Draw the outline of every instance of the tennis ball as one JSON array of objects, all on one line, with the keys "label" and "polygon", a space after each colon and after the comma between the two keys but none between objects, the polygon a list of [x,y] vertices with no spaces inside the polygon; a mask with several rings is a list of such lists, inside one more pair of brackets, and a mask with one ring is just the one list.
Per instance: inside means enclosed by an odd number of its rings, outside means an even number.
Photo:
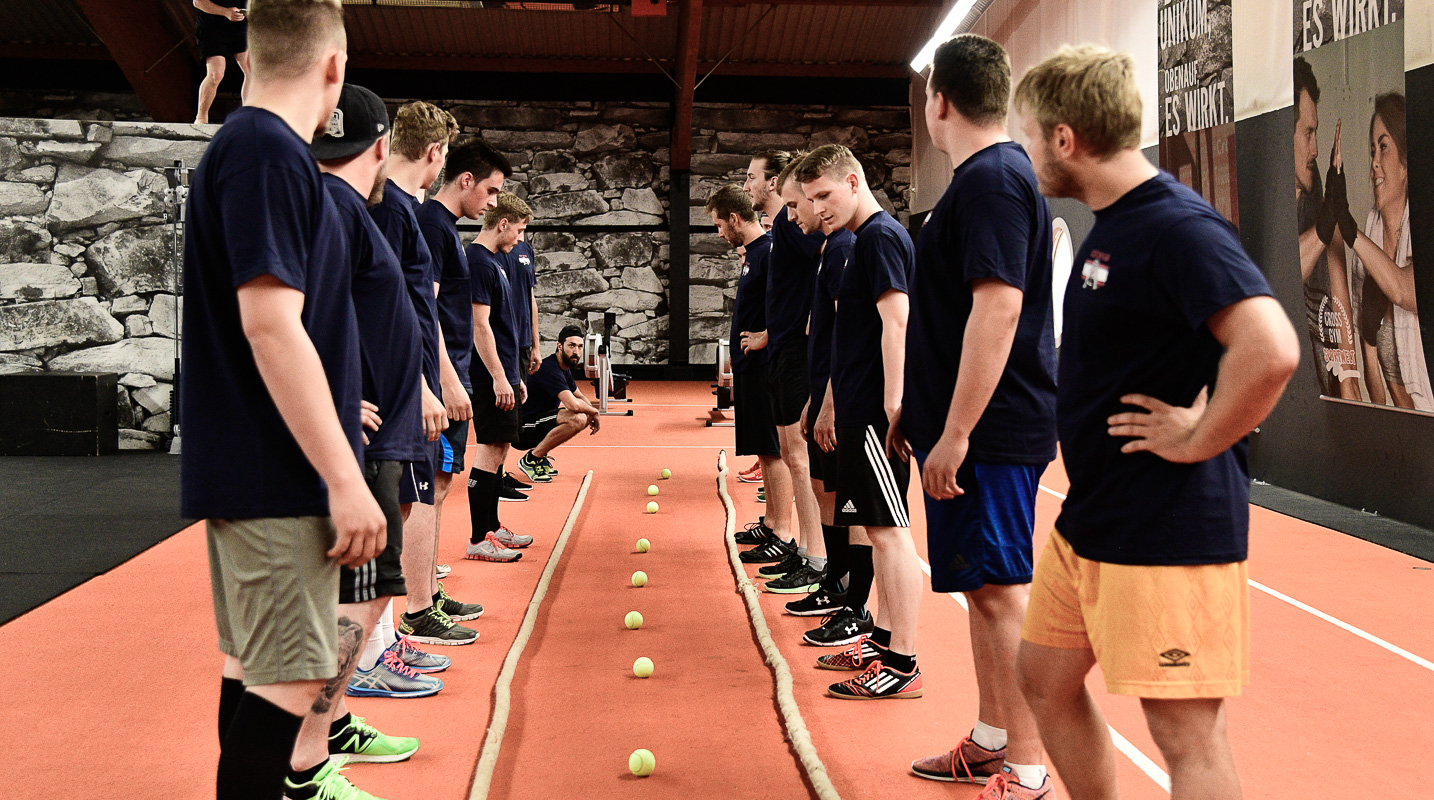
[{"label": "tennis ball", "polygon": [[654,668],[653,662],[648,657],[639,657],[635,662],[633,666],[633,673],[640,678],[646,678],[652,675]]},{"label": "tennis ball", "polygon": [[651,774],[655,768],[655,757],[648,749],[638,749],[631,754],[629,760],[629,768],[632,774],[639,777],[645,777]]},{"label": "tennis ball", "polygon": [[672,476],[671,470],[666,468],[662,469],[660,474],[662,479],[670,479]]},{"label": "tennis ball", "polygon": [[628,629],[638,629],[642,626],[644,621],[641,613],[637,611],[631,611],[626,614],[625,620],[625,624]]},{"label": "tennis ball", "polygon": [[637,571],[633,573],[632,580],[632,585],[635,587],[642,587],[646,585],[647,581],[647,575],[642,571]]},{"label": "tennis ball", "polygon": [[647,502],[646,509],[647,513],[652,514],[656,514],[659,508],[658,503],[654,501]]},{"label": "tennis ball", "polygon": [[636,550],[640,553],[645,553],[649,551],[651,545],[648,539],[644,538],[640,538],[636,544]]},{"label": "tennis ball", "polygon": [[648,495],[655,496],[659,494],[659,488],[655,485],[650,485],[647,490]]}]

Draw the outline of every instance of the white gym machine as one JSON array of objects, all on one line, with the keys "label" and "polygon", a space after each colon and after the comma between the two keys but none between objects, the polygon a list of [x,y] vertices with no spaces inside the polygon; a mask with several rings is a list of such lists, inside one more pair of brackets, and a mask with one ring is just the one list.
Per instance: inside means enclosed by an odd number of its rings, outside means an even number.
[{"label": "white gym machine", "polygon": [[585,377],[597,381],[598,406],[600,414],[604,416],[634,416],[633,410],[617,411],[609,410],[609,402],[633,402],[629,399],[612,399],[613,375],[610,354],[602,333],[590,332],[585,336]]},{"label": "white gym machine", "polygon": [[730,370],[730,342],[723,340],[717,343],[716,383],[712,384],[717,399],[715,407],[709,411],[709,420],[705,423],[705,427],[735,427],[735,422],[722,412],[733,408],[732,396],[733,376]]}]

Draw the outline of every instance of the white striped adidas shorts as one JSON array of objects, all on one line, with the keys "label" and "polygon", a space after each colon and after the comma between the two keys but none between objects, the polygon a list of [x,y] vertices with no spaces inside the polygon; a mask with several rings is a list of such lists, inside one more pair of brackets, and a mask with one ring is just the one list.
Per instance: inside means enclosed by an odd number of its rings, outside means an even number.
[{"label": "white striped adidas shorts", "polygon": [[910,528],[906,495],[910,477],[910,465],[896,456],[886,456],[884,441],[888,425],[884,420],[881,424],[861,427],[838,427],[835,526],[859,525],[864,526]]}]

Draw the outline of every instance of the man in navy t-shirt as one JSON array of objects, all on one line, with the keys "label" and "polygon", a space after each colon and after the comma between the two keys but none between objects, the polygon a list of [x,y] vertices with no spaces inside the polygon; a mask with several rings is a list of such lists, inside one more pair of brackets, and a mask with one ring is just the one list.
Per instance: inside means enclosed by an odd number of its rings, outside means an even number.
[{"label": "man in navy t-shirt", "polygon": [[[477,450],[468,485],[472,526],[466,559],[507,562],[521,558],[517,549],[530,545],[533,537],[516,534],[501,524],[497,510],[502,488],[503,466],[510,446],[518,441],[521,424],[521,405],[526,399],[526,364],[520,364],[513,291],[505,269],[505,258],[517,244],[533,213],[524,201],[512,193],[501,192],[494,207],[486,212],[482,231],[466,251],[470,270],[470,291],[473,326],[474,353],[470,362],[470,382],[473,394],[473,429]],[[527,495],[515,493],[525,501]]]},{"label": "man in navy t-shirt", "polygon": [[536,351],[538,339],[536,298],[534,293],[536,261],[535,252],[524,236],[520,234],[519,241],[504,259],[505,270],[514,293],[515,326],[519,334],[519,363],[525,375],[534,374],[538,369],[541,358]]},{"label": "man in navy t-shirt", "polygon": [[888,440],[899,417],[902,400],[908,293],[914,271],[914,247],[904,228],[880,207],[867,184],[862,166],[845,146],[825,145],[806,155],[794,174],[825,227],[851,229],[855,235],[852,257],[844,269],[837,299],[831,366],[831,393],[835,416],[835,443],[820,429],[816,432],[820,446],[837,450],[836,525],[863,525],[872,544],[882,623],[852,646],[852,657],[825,657],[829,666],[836,662],[864,670],[858,677],[829,687],[829,695],[846,699],[920,698],[923,684],[914,651],[921,594],[921,572],[910,534],[905,494],[910,472],[905,461],[892,453]]},{"label": "man in navy t-shirt", "polygon": [[[366,485],[361,465],[360,405],[362,380],[347,247],[336,210],[308,150],[308,143],[329,121],[343,85],[345,40],[340,3],[307,3],[297,32],[286,13],[291,0],[254,0],[273,14],[255,18],[249,29],[253,73],[248,105],[230,114],[192,175],[184,253],[186,295],[180,401],[186,428],[181,466],[182,515],[205,520],[219,647],[225,655],[218,713],[221,744],[217,785],[220,800],[281,796],[302,718],[338,668],[338,568],[368,563],[385,547],[385,516]],[[337,796],[342,777],[335,766],[313,777]]]},{"label": "man in navy t-shirt", "polygon": [[1051,216],[1026,152],[1006,135],[1011,66],[1003,47],[983,36],[963,33],[937,47],[927,85],[925,116],[933,143],[955,164],[950,185],[925,221],[916,241],[917,271],[912,288],[901,431],[921,468],[932,590],[964,593],[970,602],[970,634],[980,695],[1001,700],[983,708],[974,728],[953,750],[911,763],[914,774],[934,780],[984,782],[1003,772],[1034,798],[1050,794],[1038,732],[1015,679],[1015,661],[1032,572],[1032,544],[1037,483],[1056,451]]},{"label": "man in navy t-shirt", "polygon": [[594,435],[600,428],[601,417],[598,409],[590,403],[579,389],[573,376],[573,370],[583,368],[584,337],[581,328],[571,324],[560,331],[557,350],[542,360],[540,368],[528,378],[528,399],[523,405],[523,423],[518,446],[528,450],[518,465],[530,479],[539,482],[551,482],[553,475],[548,457],[552,450],[571,439],[587,427]]},{"label": "man in navy t-shirt", "polygon": [[1237,797],[1241,791],[1225,732],[1223,698],[1239,694],[1248,677],[1248,485],[1245,436],[1272,410],[1299,361],[1298,339],[1264,278],[1242,249],[1234,229],[1198,195],[1149,163],[1140,151],[1141,108],[1133,57],[1091,45],[1064,48],[1025,74],[1014,96],[1043,194],[1077,198],[1095,210],[1096,223],[1079,249],[1065,295],[1057,406],[1060,444],[1071,487],[1035,572],[1018,664],[1021,683],[1043,734],[1044,746],[1068,786],[1116,786],[1109,735],[1084,684],[1087,672],[1098,662],[1110,692],[1140,697],[1152,736],[1169,763],[1172,797]]}]

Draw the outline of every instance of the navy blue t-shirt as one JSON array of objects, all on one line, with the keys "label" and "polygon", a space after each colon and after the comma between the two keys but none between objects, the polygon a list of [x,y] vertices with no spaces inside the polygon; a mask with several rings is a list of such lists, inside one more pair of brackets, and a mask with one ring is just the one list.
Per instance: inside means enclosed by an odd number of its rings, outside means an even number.
[{"label": "navy blue t-shirt", "polygon": [[844,227],[828,236],[820,259],[811,302],[810,331],[808,342],[810,397],[814,405],[822,402],[830,377],[833,328],[836,314],[836,302],[843,272],[850,259],[856,236]]},{"label": "navy blue t-shirt", "polygon": [[538,371],[532,374],[528,381],[528,400],[523,406],[523,415],[525,420],[533,420],[555,413],[560,404],[559,395],[565,391],[577,393],[577,385],[571,371],[560,364],[558,354],[552,353],[542,360]]},{"label": "navy blue t-shirt", "polygon": [[422,354],[422,373],[434,395],[441,399],[441,389],[439,381],[438,324],[432,274],[432,258],[425,239],[420,233],[416,210],[420,206],[416,199],[391,180],[386,185],[382,202],[371,207],[369,213],[399,258],[410,299],[420,331]]},{"label": "navy blue t-shirt", "polygon": [[426,457],[420,388],[422,358],[418,322],[408,295],[400,260],[368,213],[366,198],[340,177],[328,173],[322,178],[336,206],[349,242],[353,277],[353,300],[359,330],[363,383],[363,398],[377,406],[382,423],[378,431],[369,431],[364,453],[366,460],[418,461]]},{"label": "navy blue t-shirt", "polygon": [[420,206],[417,212],[421,232],[429,248],[432,261],[432,280],[440,284],[436,300],[436,311],[447,354],[462,384],[471,391],[469,374],[473,341],[469,268],[457,228],[457,217],[436,199],[429,199]]},{"label": "navy blue t-shirt", "polygon": [[321,360],[341,425],[354,450],[356,462],[361,461],[359,337],[351,291],[352,276],[347,243],[336,207],[325,188],[307,145],[281,118],[266,110],[246,106],[231,113],[192,174],[184,248],[185,293],[180,404],[185,436],[181,462],[182,516],[201,520],[328,515],[328,491],[279,414],[259,373],[239,315],[237,288],[266,274],[305,294],[301,320]]},{"label": "navy blue t-shirt", "polygon": [[1244,441],[1215,457],[1196,464],[1175,464],[1146,452],[1123,454],[1120,449],[1129,439],[1109,436],[1107,419],[1113,414],[1141,409],[1120,403],[1121,396],[1138,392],[1177,406],[1189,407],[1204,386],[1213,386],[1223,350],[1205,323],[1213,314],[1242,300],[1272,293],[1265,279],[1241,247],[1235,229],[1194,192],[1163,171],[1096,214],[1096,223],[1078,252],[1065,296],[1058,397],[1058,420],[1062,454],[1071,485],[1056,526],[1080,556],[1094,561],[1147,565],[1188,565],[1242,561],[1247,555],[1249,482]]},{"label": "navy blue t-shirt", "polygon": [[767,274],[766,303],[767,330],[769,338],[767,349],[775,353],[788,342],[796,342],[803,347],[812,299],[812,290],[819,258],[825,236],[819,232],[804,234],[798,224],[789,217],[790,210],[784,205],[774,219],[771,231],[771,252]]},{"label": "navy blue t-shirt", "polygon": [[929,453],[943,433],[957,380],[964,336],[973,306],[972,283],[980,279],[997,279],[1024,292],[1011,353],[995,391],[971,434],[968,459],[990,463],[1047,464],[1056,456],[1056,359],[1053,329],[1052,278],[1052,218],[1028,157],[1021,145],[1005,141],[974,153],[954,171],[951,183],[926,220],[915,242],[918,267],[911,291],[911,312],[908,326],[902,430],[913,446]]},{"label": "navy blue t-shirt", "polygon": [[908,294],[915,270],[914,247],[906,230],[886,211],[877,211],[857,229],[851,258],[842,274],[834,330],[831,375],[836,425],[840,427],[860,427],[885,424],[882,340],[883,325],[877,305],[880,296],[892,290]]},{"label": "navy blue t-shirt", "polygon": [[766,286],[771,247],[771,236],[765,233],[746,245],[735,299],[730,340],[730,349],[733,373],[739,373],[767,363],[770,347],[744,354],[741,348],[741,333],[745,331],[755,333],[766,329]]},{"label": "navy blue t-shirt", "polygon": [[[518,368],[518,348],[514,320],[513,293],[504,267],[505,258],[503,254],[496,254],[476,242],[468,245],[466,253],[471,272],[470,285],[470,306],[480,304],[489,306],[489,324],[494,336],[499,361],[510,385],[521,383],[526,371]],[[486,380],[491,384],[492,377],[473,344],[469,342],[473,352],[471,366],[473,381]]]},{"label": "navy blue t-shirt", "polygon": [[[510,287],[513,289],[513,299],[514,323],[520,348],[533,346],[532,317],[533,288],[535,283],[535,254],[528,242],[520,241],[510,252],[504,255],[504,264]],[[523,364],[522,371],[526,375],[527,365]]]}]

